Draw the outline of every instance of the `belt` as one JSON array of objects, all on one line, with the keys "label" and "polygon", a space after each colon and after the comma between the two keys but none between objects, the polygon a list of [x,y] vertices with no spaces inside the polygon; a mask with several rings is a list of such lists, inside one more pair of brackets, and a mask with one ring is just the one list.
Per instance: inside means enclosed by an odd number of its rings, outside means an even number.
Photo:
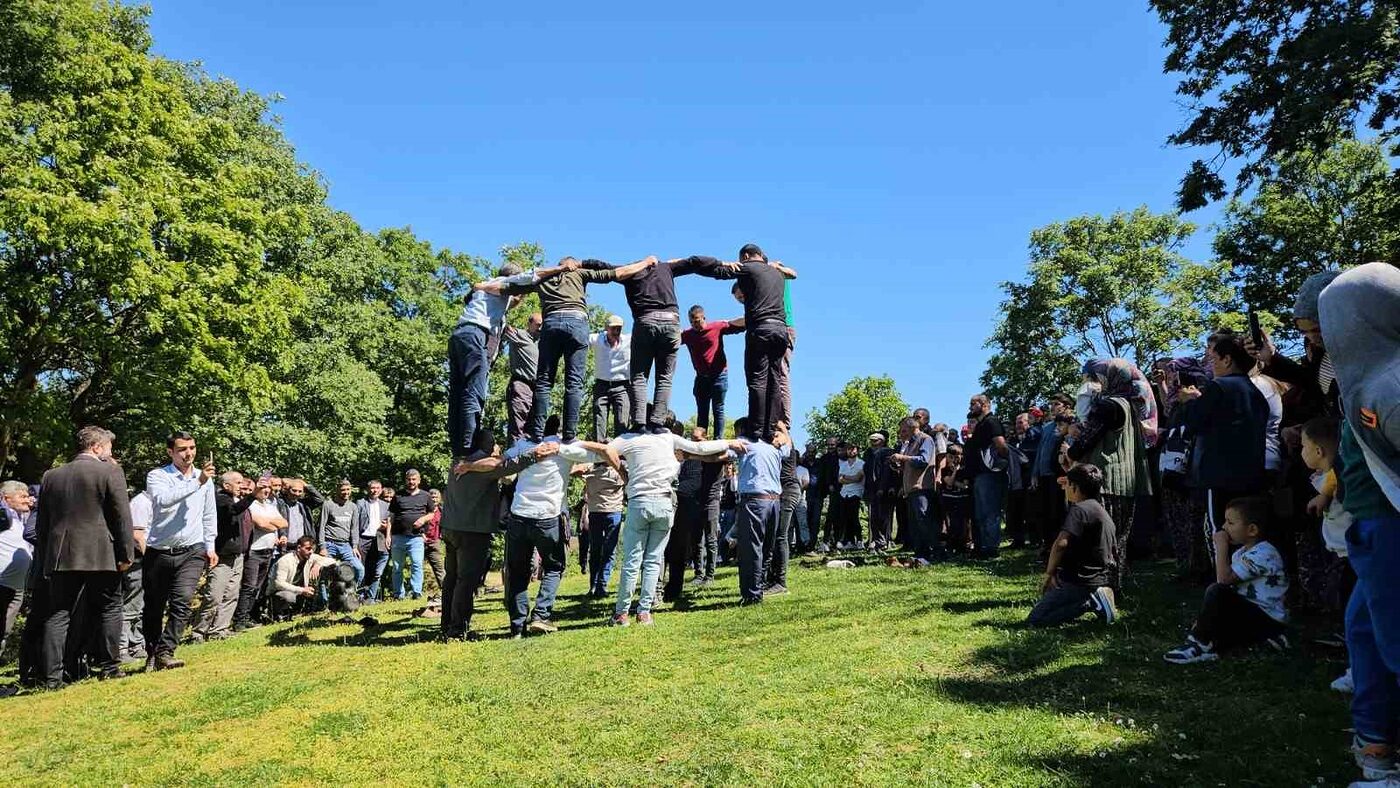
[{"label": "belt", "polygon": [[180,547],[168,548],[163,548],[153,547],[148,545],[145,551],[172,556],[182,555],[190,552],[197,547],[202,547],[202,545],[189,545]]},{"label": "belt", "polygon": [[758,493],[740,493],[738,497],[744,500],[780,500],[782,496],[778,494]]}]

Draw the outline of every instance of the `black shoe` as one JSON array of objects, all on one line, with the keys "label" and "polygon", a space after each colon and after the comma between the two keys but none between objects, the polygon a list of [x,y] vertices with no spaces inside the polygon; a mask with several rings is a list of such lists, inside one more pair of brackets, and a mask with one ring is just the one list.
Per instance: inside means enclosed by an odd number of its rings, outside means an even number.
[{"label": "black shoe", "polygon": [[156,660],[153,656],[146,659],[144,671],[147,673],[153,673],[158,669]]},{"label": "black shoe", "polygon": [[108,671],[104,671],[98,675],[98,681],[117,680],[128,678],[129,674],[119,668]]},{"label": "black shoe", "polygon": [[156,670],[168,670],[181,668],[185,666],[185,662],[172,656],[166,655],[158,655],[147,662],[148,669],[153,662]]},{"label": "black shoe", "polygon": [[485,640],[484,634],[479,631],[473,630],[468,630],[463,638],[469,642],[479,642]]}]

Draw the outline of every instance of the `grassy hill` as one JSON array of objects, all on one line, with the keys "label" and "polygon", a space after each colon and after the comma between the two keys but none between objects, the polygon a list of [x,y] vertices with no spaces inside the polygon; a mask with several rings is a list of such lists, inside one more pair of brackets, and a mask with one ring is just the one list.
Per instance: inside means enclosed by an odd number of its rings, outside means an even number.
[{"label": "grassy hill", "polygon": [[519,783],[619,784],[682,783],[1017,785],[1332,785],[1352,775],[1345,746],[1346,700],[1326,687],[1343,668],[1341,653],[1308,646],[1285,656],[1256,653],[1212,665],[1179,667],[1162,663],[1160,653],[1179,642],[1200,592],[1171,585],[1164,565],[1136,565],[1124,617],[1112,630],[1091,620],[1056,631],[1027,631],[1020,623],[1034,597],[1036,574],[1026,555],[1014,554],[987,565],[948,565],[929,570],[793,568],[789,594],[751,608],[738,608],[735,570],[725,570],[715,586],[659,613],[655,628],[607,628],[609,605],[583,599],[584,582],[573,566],[561,592],[556,635],[511,642],[498,594],[483,601],[475,625],[493,637],[483,643],[430,643],[437,621],[413,618],[408,603],[369,608],[381,625],[368,629],[320,618],[261,628],[228,641],[180,649],[186,669],[0,701],[0,779],[4,784]]}]

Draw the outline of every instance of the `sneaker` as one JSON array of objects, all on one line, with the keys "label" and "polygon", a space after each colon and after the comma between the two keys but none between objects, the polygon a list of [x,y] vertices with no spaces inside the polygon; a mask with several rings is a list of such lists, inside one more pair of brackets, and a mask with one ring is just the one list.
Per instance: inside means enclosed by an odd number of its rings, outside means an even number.
[{"label": "sneaker", "polygon": [[1276,652],[1282,653],[1288,650],[1291,645],[1290,641],[1286,634],[1281,633],[1265,640],[1266,644]]},{"label": "sneaker", "polygon": [[654,623],[652,615],[650,612],[639,612],[637,616],[637,623],[642,626],[652,626]]},{"label": "sneaker", "polygon": [[1356,781],[1349,783],[1348,788],[1400,788],[1400,775],[1390,775],[1383,778],[1372,780]]},{"label": "sneaker", "polygon": [[1164,654],[1164,660],[1173,664],[1192,664],[1218,660],[1219,656],[1210,645],[1200,643],[1193,637],[1188,636],[1187,642],[1181,646]]},{"label": "sneaker", "polygon": [[1354,683],[1350,668],[1345,673],[1330,684],[1330,688],[1335,691],[1348,694],[1354,693]]},{"label": "sneaker", "polygon": [[626,612],[617,614],[612,617],[610,622],[611,626],[625,628],[630,626],[630,619],[628,614]]},{"label": "sneaker", "polygon": [[1107,624],[1113,624],[1117,617],[1116,603],[1112,589],[1107,587],[1099,587],[1094,590],[1091,598],[1096,609]]},{"label": "sneaker", "polygon": [[689,580],[689,585],[696,587],[700,587],[705,585],[706,581],[704,577],[700,576],[696,576],[690,582]]},{"label": "sneaker", "polygon": [[550,634],[558,631],[558,627],[545,620],[540,619],[536,619],[529,622],[525,630],[532,634],[540,634],[538,635]]},{"label": "sneaker", "polygon": [[[1365,780],[1378,781],[1400,778],[1400,774],[1397,774],[1397,766],[1393,748],[1386,744],[1367,743],[1354,735],[1352,745],[1352,751],[1356,765],[1361,769]],[[1385,781],[1378,783],[1385,786]]]},{"label": "sneaker", "polygon": [[930,567],[931,563],[927,560],[923,558],[915,558],[909,565],[910,568],[921,569]]},{"label": "sneaker", "polygon": [[764,597],[769,596],[780,595],[788,593],[788,589],[783,584],[774,583],[764,588],[763,591]]},{"label": "sneaker", "polygon": [[824,542],[821,542],[816,545],[815,552],[823,554],[830,552],[830,548],[828,544]]}]

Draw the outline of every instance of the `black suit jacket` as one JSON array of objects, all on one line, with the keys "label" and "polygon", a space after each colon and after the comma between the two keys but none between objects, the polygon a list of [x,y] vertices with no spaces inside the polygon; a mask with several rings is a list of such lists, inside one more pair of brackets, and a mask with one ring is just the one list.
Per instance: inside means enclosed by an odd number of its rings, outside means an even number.
[{"label": "black suit jacket", "polygon": [[57,571],[117,571],[117,564],[133,561],[132,522],[123,474],[117,465],[83,454],[66,464],[45,473],[40,494],[36,529],[42,569],[45,576]]}]

